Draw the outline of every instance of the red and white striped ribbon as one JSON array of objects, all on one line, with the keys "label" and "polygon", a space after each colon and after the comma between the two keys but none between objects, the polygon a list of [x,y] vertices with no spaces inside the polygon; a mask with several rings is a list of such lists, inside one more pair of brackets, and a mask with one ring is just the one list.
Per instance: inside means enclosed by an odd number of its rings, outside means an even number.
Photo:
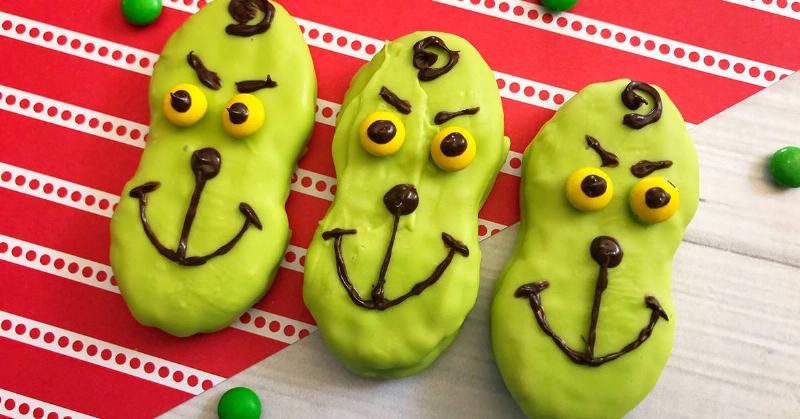
[{"label": "red and white striped ribbon", "polygon": [[0,415],[3,415],[15,418],[34,418],[39,419],[43,418],[78,419],[93,419],[94,417],[59,406],[48,403],[23,395],[4,389],[0,388]]},{"label": "red and white striped ribbon", "polygon": [[743,6],[786,17],[794,19],[800,20],[800,1],[784,0],[722,0],[726,2]]},{"label": "red and white striped ribbon", "polygon": [[561,12],[556,15],[542,6],[524,0],[512,0],[477,2],[465,0],[432,0],[440,3],[509,21],[635,54],[687,68],[759,86],[768,86],[792,73],[791,70],[674,40],[567,12]]},{"label": "red and white striped ribbon", "polygon": [[[118,288],[110,266],[12,237],[0,233],[0,259],[23,267],[43,272],[82,284],[119,294]],[[232,327],[285,343],[291,344],[303,337],[316,330],[315,326],[310,324],[251,307]],[[305,250],[294,247],[292,251],[297,259],[305,256]]]},{"label": "red and white striped ribbon", "polygon": [[0,310],[0,336],[11,340],[113,370],[195,395],[199,394],[224,380],[222,377],[98,339]]}]

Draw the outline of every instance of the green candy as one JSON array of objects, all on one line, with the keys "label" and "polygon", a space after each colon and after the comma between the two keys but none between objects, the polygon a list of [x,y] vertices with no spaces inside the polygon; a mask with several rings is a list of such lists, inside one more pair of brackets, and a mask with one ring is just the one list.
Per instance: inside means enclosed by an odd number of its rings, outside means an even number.
[{"label": "green candy", "polygon": [[225,392],[218,404],[217,412],[220,419],[258,419],[261,415],[261,403],[257,394],[248,388],[242,387],[236,387]]},{"label": "green candy", "polygon": [[[494,75],[476,49],[464,39],[446,33],[418,32],[386,43],[385,47],[356,74],[344,99],[333,141],[333,156],[338,182],[335,200],[320,224],[307,253],[303,289],[304,298],[329,349],[352,371],[364,376],[401,377],[417,373],[435,361],[454,339],[477,298],[481,257],[478,242],[478,214],[507,155],[510,143],[504,136],[503,111]],[[322,234],[337,229],[355,229],[354,234],[341,235],[341,254],[347,274],[359,296],[370,304],[375,302],[374,292],[391,238],[395,213],[387,209],[384,197],[397,186],[413,184],[418,196],[418,207],[404,206],[410,212],[398,217],[397,232],[385,275],[384,298],[395,299],[408,295],[404,301],[384,309],[366,308],[356,304],[340,279],[335,255],[337,238]],[[460,171],[444,171],[433,161],[431,144],[439,132],[457,126],[471,133],[477,147],[474,160]],[[405,126],[405,140],[396,153],[381,157],[370,154],[360,140],[361,126],[374,112],[388,112]],[[414,45],[437,36],[451,50],[460,51],[458,61],[450,71],[430,81],[419,80],[420,70],[414,66]],[[449,58],[440,47],[429,46],[418,52],[418,65],[433,62],[432,68],[439,69],[447,65]],[[378,95],[384,86],[411,105],[410,113],[404,114]],[[480,107],[478,113],[461,115],[440,124],[435,123],[435,116],[442,111],[453,112]],[[441,276],[431,285],[421,289],[416,286],[432,275],[440,264],[446,265]],[[469,252],[456,252],[443,240],[443,232],[465,245]]]},{"label": "green candy", "polygon": [[769,167],[771,173],[775,181],[785,186],[793,188],[800,187],[800,147],[788,146],[777,151],[773,156],[770,162]]},{"label": "green candy", "polygon": [[547,8],[554,11],[565,11],[570,9],[577,4],[578,0],[542,0],[542,4]]},{"label": "green candy", "polygon": [[[620,80],[587,86],[566,103],[542,129],[525,151],[522,177],[521,223],[515,251],[496,286],[491,315],[491,334],[496,363],[513,397],[528,417],[567,418],[621,418],[642,400],[655,385],[669,357],[673,345],[675,324],[679,323],[671,298],[672,260],[699,202],[699,174],[697,154],[680,112],[661,89],[651,86],[659,92],[664,111],[659,120],[636,130],[622,123],[627,114],[648,115],[655,103],[651,95],[636,88],[635,93],[648,102],[628,109],[620,98],[630,80]],[[571,206],[564,189],[571,174],[584,167],[605,172],[613,189],[611,200],[602,210],[583,212]],[[657,224],[644,224],[634,215],[631,203],[641,182],[647,183],[663,179],[665,189],[678,188],[680,205],[671,217]],[[596,139],[604,149],[617,155],[619,163],[602,165],[600,154],[588,146],[587,134]],[[594,301],[599,301],[593,351],[588,350]],[[575,352],[570,355],[544,329],[538,315],[544,316],[551,331]],[[613,249],[609,237],[615,239],[622,251],[619,259],[603,256],[605,249]],[[608,285],[600,294],[600,300],[595,300],[605,262]],[[648,167],[659,167],[648,174],[640,161],[659,162]],[[647,335],[641,345],[627,352],[626,347]],[[591,246],[595,243],[605,244],[606,248]],[[621,352],[618,358],[603,358]]]},{"label": "green candy", "polygon": [[122,0],[121,3],[122,12],[127,21],[132,24],[141,26],[149,24],[156,20],[160,16],[162,9],[162,0]]},{"label": "green candy", "polygon": [[[136,172],[124,187],[111,223],[111,264],[122,294],[133,316],[143,325],[154,326],[178,337],[218,331],[235,321],[270,289],[291,234],[285,209],[292,174],[313,127],[317,86],[311,55],[299,27],[282,6],[270,0],[276,11],[268,31],[247,36],[228,35],[226,28],[237,23],[229,12],[230,1],[216,0],[191,17],[168,39],[155,67],[149,90],[151,122],[148,139]],[[259,130],[244,138],[236,138],[225,130],[226,103],[240,93],[235,82],[264,83],[268,77],[278,85],[256,89],[250,93],[265,109],[266,118]],[[191,107],[198,106],[200,118],[191,126],[178,126],[170,121],[170,95],[177,85],[193,85]],[[218,87],[207,79],[214,78],[207,74],[205,85],[188,62],[198,60],[221,80]],[[148,237],[141,213],[142,198],[146,199],[145,215],[154,237]],[[200,192],[192,222],[188,213],[196,191]],[[216,173],[208,172],[213,166],[214,149],[220,160]],[[186,236],[182,259],[173,256],[181,251],[180,238]],[[207,173],[202,187],[198,187],[199,174]],[[207,258],[203,264],[191,263],[192,258]],[[257,15],[249,25],[258,24],[263,15]],[[164,246],[160,251],[155,244],[156,240]]]}]

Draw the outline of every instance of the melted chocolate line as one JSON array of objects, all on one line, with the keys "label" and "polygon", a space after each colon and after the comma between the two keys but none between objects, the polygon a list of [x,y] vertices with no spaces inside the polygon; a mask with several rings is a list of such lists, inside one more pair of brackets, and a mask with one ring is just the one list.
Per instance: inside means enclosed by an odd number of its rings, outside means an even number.
[{"label": "melted chocolate line", "polygon": [[636,110],[643,104],[648,104],[647,100],[638,94],[633,90],[640,90],[650,94],[655,102],[653,109],[648,114],[644,115],[633,113],[626,114],[623,119],[623,124],[635,129],[640,129],[659,120],[663,111],[663,104],[659,92],[653,87],[647,83],[635,81],[631,81],[624,90],[621,97],[624,105],[631,110]]},{"label": "melted chocolate line", "polygon": [[434,118],[434,124],[440,125],[450,120],[459,116],[466,115],[474,115],[478,113],[481,107],[474,107],[453,112],[443,111],[437,113]]},{"label": "melted chocolate line", "polygon": [[389,89],[383,85],[379,93],[380,97],[389,104],[393,106],[397,111],[403,114],[409,114],[412,110],[412,106],[410,102],[406,100],[402,99]]},{"label": "melted chocolate line", "polygon": [[270,88],[274,88],[278,86],[278,83],[271,79],[271,75],[267,75],[266,80],[247,80],[243,81],[235,82],[235,84],[239,93],[251,93],[263,89]]},{"label": "melted chocolate line", "polygon": [[[237,23],[228,25],[225,30],[230,35],[248,37],[266,32],[270,27],[275,15],[275,8],[268,0],[231,0],[228,9],[229,13]],[[258,10],[262,11],[264,15],[261,21],[255,24],[249,24],[248,22],[255,18]]]},{"label": "melted chocolate line", "polygon": [[665,160],[661,161],[653,161],[643,160],[631,166],[631,173],[638,178],[642,178],[647,176],[658,170],[669,168],[673,165],[672,161]]},{"label": "melted chocolate line", "polygon": [[192,51],[187,55],[187,61],[189,64],[195,71],[200,82],[207,87],[214,90],[219,90],[221,87],[221,80],[216,73],[207,69],[201,59]]},{"label": "melted chocolate line", "polygon": [[541,300],[541,292],[550,286],[546,280],[522,285],[515,293],[515,297],[522,298],[528,298],[538,324],[545,334],[549,336],[553,341],[574,363],[593,367],[597,367],[614,360],[636,349],[649,339],[659,318],[669,321],[665,312],[655,297],[651,296],[645,297],[645,305],[652,310],[648,324],[642,329],[636,339],[618,351],[603,356],[597,357],[586,352],[581,352],[571,348],[564,339],[557,335],[549,325]]},{"label": "melted chocolate line", "polygon": [[344,235],[356,234],[356,230],[350,229],[335,229],[323,232],[322,237],[325,241],[334,238],[334,251],[337,268],[337,272],[341,282],[353,303],[363,308],[382,311],[403,302],[410,297],[419,295],[426,289],[438,281],[452,261],[456,253],[466,257],[470,254],[467,246],[455,239],[447,233],[442,233],[442,239],[445,245],[449,249],[446,256],[426,279],[418,282],[406,293],[394,299],[387,299],[384,295],[385,276],[389,266],[400,215],[397,212],[394,216],[393,229],[380,272],[378,280],[371,293],[372,300],[366,300],[361,297],[350,280],[347,271],[342,249],[342,239]]},{"label": "melted chocolate line", "polygon": [[149,224],[146,214],[147,198],[147,194],[158,189],[160,186],[160,182],[149,182],[134,188],[129,193],[130,197],[138,199],[139,201],[140,218],[146,235],[159,253],[171,260],[176,260],[177,256],[175,252],[167,248],[159,241]]},{"label": "melted chocolate line", "polygon": [[188,245],[188,239],[194,220],[199,203],[206,181],[216,176],[219,166],[209,168],[214,162],[209,162],[207,156],[197,157],[198,153],[209,149],[198,150],[193,156],[192,164],[195,175],[195,185],[191,200],[185,216],[178,247],[175,251],[169,249],[159,241],[149,224],[146,214],[147,194],[158,189],[160,182],[148,182],[131,190],[129,196],[139,200],[140,218],[146,235],[159,253],[172,261],[184,266],[198,266],[217,256],[223,255],[230,251],[243,236],[251,225],[262,231],[262,225],[256,213],[249,204],[242,202],[239,206],[240,212],[246,217],[241,229],[234,237],[215,251],[205,256],[186,257]]},{"label": "melted chocolate line", "polygon": [[588,146],[597,152],[600,157],[602,162],[601,167],[617,167],[620,163],[619,159],[617,155],[603,148],[599,141],[595,138],[589,135],[586,135],[585,138]]},{"label": "melted chocolate line", "polygon": [[518,298],[528,298],[537,322],[539,326],[568,357],[577,364],[595,367],[614,360],[636,349],[650,337],[659,318],[669,321],[668,316],[654,296],[646,296],[644,300],[646,307],[650,308],[652,312],[648,323],[640,332],[637,338],[618,351],[599,357],[594,356],[594,348],[596,341],[596,331],[599,320],[599,312],[602,300],[602,296],[608,285],[608,269],[620,265],[622,257],[622,250],[613,238],[602,236],[595,239],[592,243],[592,256],[599,265],[599,271],[595,289],[588,336],[585,340],[586,348],[583,352],[571,348],[564,339],[554,332],[549,323],[541,299],[541,293],[550,286],[548,281],[541,281],[522,285],[515,291],[514,296]]},{"label": "melted chocolate line", "polygon": [[[422,81],[431,81],[443,75],[452,70],[459,60],[460,56],[460,52],[449,49],[445,43],[441,38],[434,36],[429,36],[417,42],[413,48],[413,65],[419,70],[418,75],[418,79]],[[447,53],[448,57],[448,61],[444,66],[437,68],[432,67],[438,59],[437,54],[424,50],[433,47],[437,47]]]}]

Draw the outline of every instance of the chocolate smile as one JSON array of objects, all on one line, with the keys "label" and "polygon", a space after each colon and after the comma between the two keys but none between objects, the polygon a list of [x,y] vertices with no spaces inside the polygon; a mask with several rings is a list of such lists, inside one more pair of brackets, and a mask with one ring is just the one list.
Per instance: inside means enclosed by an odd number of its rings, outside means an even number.
[{"label": "chocolate smile", "polygon": [[212,148],[204,148],[193,153],[191,159],[191,166],[195,176],[195,184],[190,203],[185,216],[179,243],[177,250],[170,250],[162,244],[155,235],[150,226],[146,215],[147,195],[159,188],[160,182],[148,182],[130,190],[129,196],[139,200],[140,216],[145,233],[156,249],[164,256],[180,265],[189,266],[198,266],[217,256],[223,255],[231,250],[238,242],[251,225],[261,230],[262,226],[258,216],[250,205],[243,202],[239,204],[239,209],[245,218],[242,228],[230,241],[208,255],[187,257],[188,237],[193,224],[200,198],[207,181],[213,178],[218,174],[221,167],[221,156],[218,151]]},{"label": "chocolate smile", "polygon": [[448,234],[443,232],[441,236],[445,246],[449,249],[447,254],[430,275],[425,279],[416,283],[408,292],[394,299],[389,299],[384,296],[384,288],[386,281],[386,275],[390,262],[400,217],[414,212],[418,206],[419,198],[416,190],[413,185],[401,184],[393,187],[384,195],[384,203],[389,212],[394,216],[392,232],[377,281],[371,292],[371,300],[366,300],[361,297],[349,278],[346,268],[341,247],[343,236],[347,235],[356,234],[356,230],[336,228],[322,233],[322,239],[327,240],[334,238],[334,249],[338,275],[354,304],[367,309],[383,310],[399,304],[412,296],[419,295],[426,289],[438,281],[450,264],[456,253],[466,257],[470,254],[466,245],[465,245]]},{"label": "chocolate smile", "polygon": [[592,241],[590,248],[591,255],[600,267],[595,292],[588,338],[584,338],[586,349],[582,352],[569,347],[565,340],[557,335],[552,329],[548,323],[541,300],[541,292],[549,287],[548,281],[541,281],[520,286],[515,293],[515,297],[522,298],[529,298],[531,307],[540,327],[567,356],[575,363],[595,367],[614,360],[639,347],[650,337],[659,318],[669,321],[668,316],[654,296],[645,296],[644,301],[646,306],[652,310],[649,322],[640,332],[637,338],[620,350],[603,356],[595,357],[594,350],[596,339],[596,331],[602,294],[608,286],[608,269],[616,267],[621,263],[623,255],[621,247],[617,241],[611,237],[605,236],[599,236]]}]

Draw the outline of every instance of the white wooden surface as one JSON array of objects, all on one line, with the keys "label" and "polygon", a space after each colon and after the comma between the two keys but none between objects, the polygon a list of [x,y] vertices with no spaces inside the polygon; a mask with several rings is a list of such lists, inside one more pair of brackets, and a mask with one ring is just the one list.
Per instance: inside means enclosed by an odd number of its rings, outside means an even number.
[{"label": "white wooden surface", "polygon": [[[800,418],[800,190],[784,190],[772,184],[765,165],[774,150],[789,144],[800,145],[800,74],[795,75],[693,129],[701,164],[701,204],[674,261],[674,297],[679,318],[674,352],[655,390],[628,416],[637,417],[753,418],[757,417]],[[513,227],[483,242],[482,284],[478,301],[454,344],[430,369],[415,377],[392,381],[362,379],[347,372],[326,350],[319,334],[314,334],[168,413],[167,417],[215,417],[217,399],[230,387],[247,386],[259,392],[265,410],[262,417],[281,418],[325,417],[360,417],[513,418],[523,416],[508,394],[493,363],[488,332],[490,298],[494,283],[512,249],[517,229]]]}]

